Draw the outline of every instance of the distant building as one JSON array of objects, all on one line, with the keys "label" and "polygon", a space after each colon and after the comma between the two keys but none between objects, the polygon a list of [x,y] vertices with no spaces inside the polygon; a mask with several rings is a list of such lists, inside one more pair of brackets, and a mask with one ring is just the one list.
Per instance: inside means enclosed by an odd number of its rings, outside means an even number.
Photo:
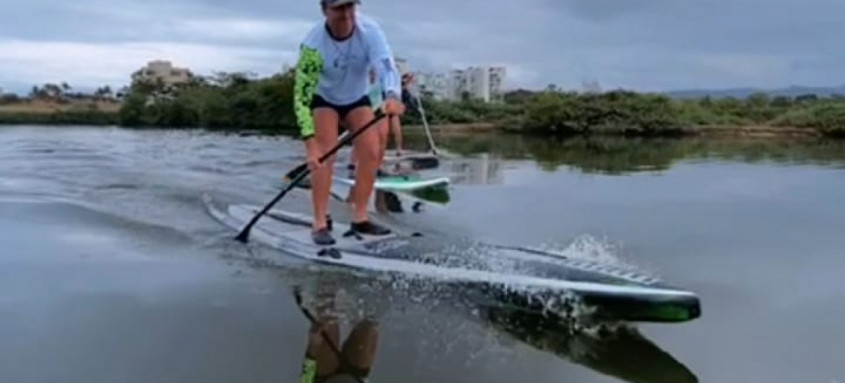
[{"label": "distant building", "polygon": [[441,73],[419,72],[415,74],[415,82],[419,92],[438,100],[442,100],[454,98],[454,95],[451,94],[450,78],[445,74]]},{"label": "distant building", "polygon": [[485,67],[470,67],[466,72],[467,82],[465,91],[469,96],[470,98],[477,99],[487,102],[491,101],[490,75],[489,69]]},{"label": "distant building", "polygon": [[486,102],[503,100],[505,91],[504,90],[507,74],[506,68],[502,66],[475,66],[462,69],[454,69],[446,73],[436,72],[412,72],[406,60],[397,58],[397,66],[402,73],[414,73],[415,84],[419,92],[438,100],[449,100],[474,99]]},{"label": "distant building", "polygon": [[449,77],[449,89],[445,93],[449,95],[449,99],[458,100],[465,98],[479,100],[486,102],[502,100],[504,95],[504,84],[506,80],[506,71],[505,67],[474,66],[465,69],[451,70]]},{"label": "distant building", "polygon": [[449,100],[459,100],[463,98],[465,93],[468,93],[469,83],[469,79],[464,70],[453,70],[449,72],[447,96]]},{"label": "distant building", "polygon": [[504,99],[505,90],[504,87],[506,81],[507,75],[506,67],[500,66],[489,67],[489,86],[491,98],[498,101]]},{"label": "distant building", "polygon": [[146,66],[134,72],[131,76],[133,82],[147,81],[150,82],[156,82],[160,80],[165,86],[171,86],[177,84],[189,82],[193,76],[191,72],[185,68],[174,67],[171,62],[162,60],[155,60],[149,62]]}]

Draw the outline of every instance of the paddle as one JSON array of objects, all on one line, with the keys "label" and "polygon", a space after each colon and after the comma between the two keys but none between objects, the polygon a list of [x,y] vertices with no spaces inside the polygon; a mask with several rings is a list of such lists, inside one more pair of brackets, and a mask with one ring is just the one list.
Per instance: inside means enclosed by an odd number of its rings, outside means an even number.
[{"label": "paddle", "polygon": [[[280,192],[276,197],[272,200],[258,213],[250,221],[235,238],[237,240],[241,242],[247,242],[250,230],[259,219],[263,215],[268,211],[285,195],[307,176],[310,172],[306,161],[290,172],[285,176],[292,175],[291,180]],[[358,130],[352,133],[347,133],[333,148],[321,156],[318,160],[321,163],[338,151],[343,146],[347,144],[381,119],[386,116],[379,110],[376,114],[375,118]]]},{"label": "paddle", "polygon": [[431,150],[434,155],[438,155],[438,152],[433,140],[427,121],[422,103],[420,98],[418,94],[414,94],[417,101],[417,105],[420,113],[427,136]]}]

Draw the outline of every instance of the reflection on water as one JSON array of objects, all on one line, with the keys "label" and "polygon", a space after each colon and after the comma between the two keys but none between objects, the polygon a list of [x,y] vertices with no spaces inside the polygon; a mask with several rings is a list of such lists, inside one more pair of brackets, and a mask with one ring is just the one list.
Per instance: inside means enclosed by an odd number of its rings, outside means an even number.
[{"label": "reflection on water", "polygon": [[567,139],[483,133],[468,135],[438,137],[439,145],[450,152],[465,156],[484,154],[496,158],[512,160],[535,160],[542,169],[552,172],[561,166],[568,166],[585,173],[620,174],[644,171],[661,171],[669,169],[678,162],[704,160],[735,161],[751,163],[766,161],[781,164],[810,164],[824,166],[845,167],[845,141],[805,139],[703,138],[631,138],[613,137],[573,138]]},{"label": "reflection on water", "polygon": [[452,183],[457,184],[486,185],[501,184],[504,180],[504,164],[502,160],[494,158],[488,153],[483,153],[470,157],[457,159],[448,163],[449,167],[449,176]]},{"label": "reflection on water", "polygon": [[[618,323],[579,323],[572,319],[560,319],[516,309],[450,299],[448,295],[460,293],[405,286],[399,288],[395,283],[358,279],[347,275],[336,278],[330,274],[314,274],[307,276],[300,275],[292,289],[300,310],[310,325],[304,344],[302,375],[309,377],[308,382],[363,382],[381,366],[388,369],[394,356],[379,352],[381,343],[400,343],[404,340],[390,338],[390,328],[399,322],[428,327],[429,335],[440,339],[477,338],[476,349],[467,349],[466,353],[489,352],[495,344],[485,343],[480,339],[499,339],[493,342],[504,344],[515,340],[567,362],[579,364],[602,374],[633,383],[689,383],[698,381],[696,375],[681,362],[642,335],[634,325]],[[426,312],[440,312],[442,317],[452,317],[447,323],[437,323],[431,315],[419,315]],[[454,315],[442,315],[443,310],[451,310]],[[387,362],[376,363],[377,358],[387,359]],[[478,333],[472,330],[472,325],[478,325]],[[431,319],[435,324],[420,324]],[[474,356],[464,355],[469,360]]]},{"label": "reflection on water", "polygon": [[310,308],[303,306],[301,295],[298,290],[294,292],[298,306],[310,323],[304,361],[299,382],[346,382],[350,381],[363,382],[369,375],[376,353],[378,338],[378,329],[376,321],[372,318],[362,318],[355,321],[349,334],[343,342],[340,341],[340,326],[339,319],[334,313],[337,290],[330,290],[318,292],[313,314]]},{"label": "reflection on water", "polygon": [[539,350],[554,354],[560,357],[622,380],[634,383],[682,383],[697,382],[696,376],[685,366],[642,335],[636,328],[623,325],[600,326],[596,328],[582,329],[571,323],[560,323],[538,314],[499,308],[491,308],[486,312],[487,318],[494,327]]}]

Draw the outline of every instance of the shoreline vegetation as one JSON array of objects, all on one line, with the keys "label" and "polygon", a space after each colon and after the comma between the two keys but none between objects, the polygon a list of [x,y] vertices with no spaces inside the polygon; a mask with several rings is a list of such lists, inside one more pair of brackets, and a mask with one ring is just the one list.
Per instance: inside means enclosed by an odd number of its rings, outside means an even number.
[{"label": "shoreline vegetation", "polygon": [[[845,94],[826,97],[809,94],[793,97],[775,96],[758,93],[743,99],[706,97],[685,99],[674,99],[662,94],[615,90],[603,92],[581,93],[559,89],[551,85],[542,91],[517,90],[504,94],[501,100],[486,103],[466,98],[460,101],[437,101],[426,94],[420,95],[428,122],[438,134],[462,134],[478,132],[497,132],[556,137],[583,136],[662,137],[711,136],[794,137],[828,137],[845,138]],[[202,128],[211,130],[258,131],[273,133],[296,133],[293,99],[294,70],[286,67],[282,72],[263,78],[244,73],[216,73],[211,76],[195,76],[188,83],[174,84],[135,82],[114,97],[108,87],[100,88],[93,95],[69,94],[67,84],[36,86],[27,98],[11,95],[0,95],[0,124],[56,124],[116,125],[130,127]],[[422,129],[420,114],[409,111],[403,118],[403,125],[410,131]]]}]

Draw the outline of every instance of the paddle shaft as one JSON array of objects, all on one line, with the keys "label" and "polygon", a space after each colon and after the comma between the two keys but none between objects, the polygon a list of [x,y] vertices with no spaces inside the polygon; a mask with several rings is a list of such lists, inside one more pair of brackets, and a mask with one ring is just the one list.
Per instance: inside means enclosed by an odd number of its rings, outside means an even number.
[{"label": "paddle shaft", "polygon": [[437,149],[434,143],[434,141],[428,125],[423,106],[419,95],[414,95],[417,101],[417,103],[423,123],[432,152],[437,156]]},{"label": "paddle shaft", "polygon": [[[270,210],[273,206],[310,173],[310,169],[305,162],[288,174],[296,174],[292,181],[287,184],[274,199],[269,202],[260,212],[255,215],[252,219],[234,239],[243,242],[247,242],[250,230],[265,213]],[[347,144],[385,116],[380,111],[376,113],[375,118],[361,128],[356,131],[346,135],[330,150],[322,155],[318,161],[322,164],[327,159],[334,154],[343,146]]]}]

